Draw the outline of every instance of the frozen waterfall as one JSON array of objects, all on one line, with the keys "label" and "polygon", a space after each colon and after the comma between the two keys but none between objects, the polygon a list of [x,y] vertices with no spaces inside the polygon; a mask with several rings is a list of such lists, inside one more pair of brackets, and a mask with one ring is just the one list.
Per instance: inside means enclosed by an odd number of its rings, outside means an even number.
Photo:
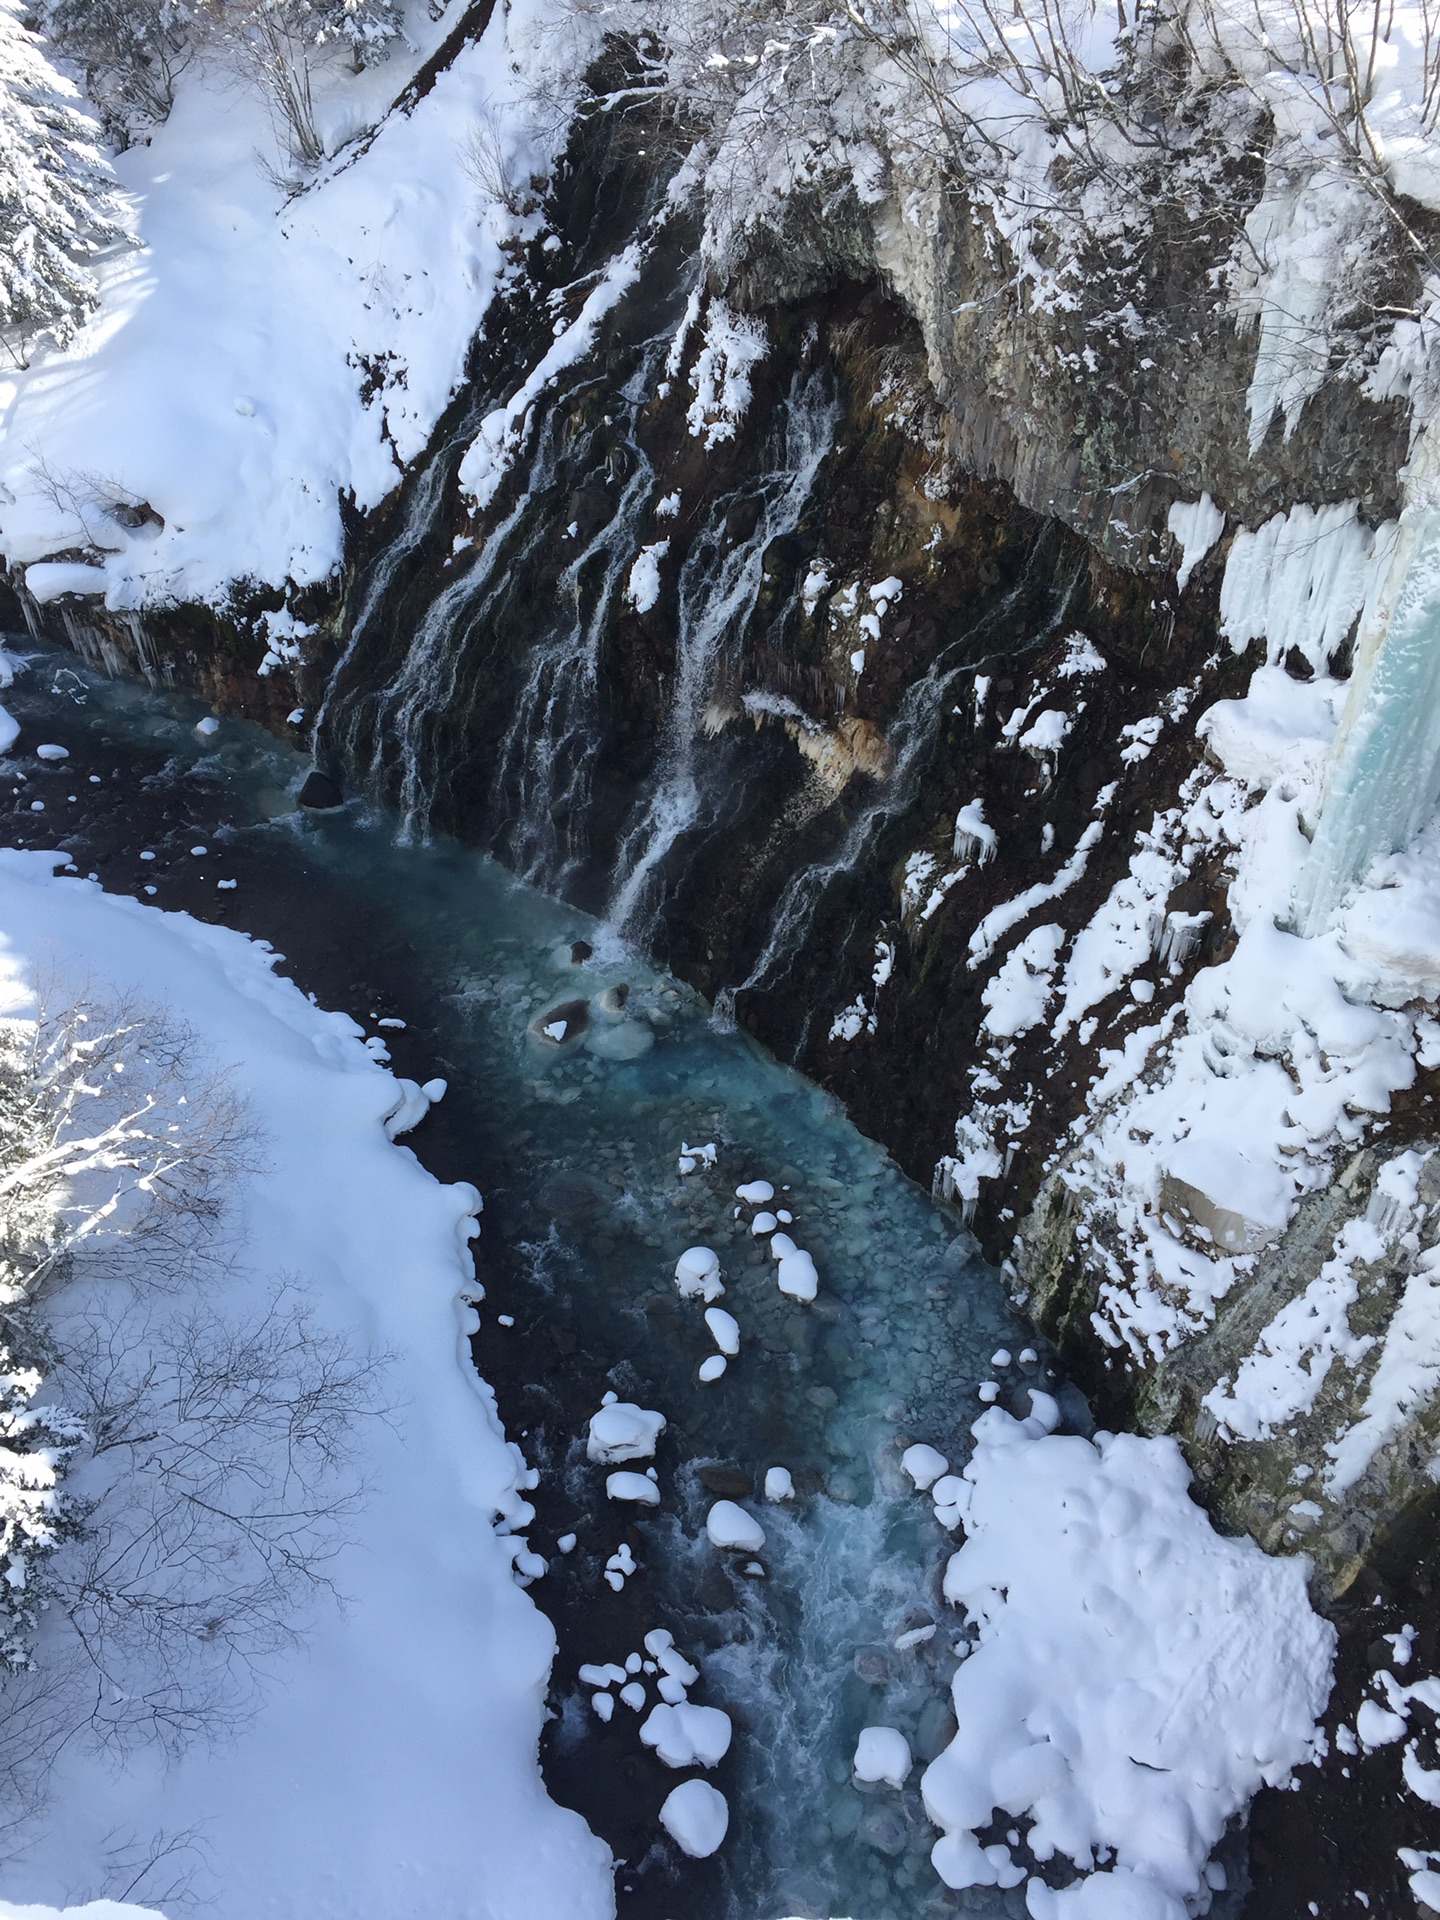
[{"label": "frozen waterfall", "polygon": [[1350,889],[1363,878],[1376,858],[1407,846],[1432,817],[1440,800],[1440,431],[1432,427],[1418,446],[1411,467],[1407,504],[1400,519],[1391,556],[1362,615],[1350,692],[1332,750],[1312,846],[1294,896],[1294,925],[1304,935],[1322,932]]}]

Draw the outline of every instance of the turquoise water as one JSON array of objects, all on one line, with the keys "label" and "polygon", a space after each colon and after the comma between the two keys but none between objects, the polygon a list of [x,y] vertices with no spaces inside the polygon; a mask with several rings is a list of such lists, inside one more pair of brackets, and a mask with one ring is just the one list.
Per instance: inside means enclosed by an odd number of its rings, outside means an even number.
[{"label": "turquoise water", "polygon": [[[357,807],[322,817],[293,807],[305,763],[255,728],[227,720],[209,739],[196,734],[197,702],[92,675],[46,653],[4,697],[32,742],[49,734],[72,748],[58,773],[21,758],[30,779],[10,803],[31,844],[54,844],[57,808],[78,863],[112,885],[219,914],[292,952],[304,982],[332,1000],[350,971],[367,984],[346,1008],[394,1046],[399,1071],[445,1073],[452,1090],[413,1141],[441,1177],[470,1177],[486,1195],[478,1358],[540,1479],[530,1545],[550,1566],[532,1591],[561,1627],[551,1773],[622,1852],[621,1913],[748,1919],[794,1914],[892,1920],[933,1912],[1024,1913],[1022,1893],[946,1894],[933,1873],[916,1769],[903,1792],[854,1787],[849,1762],[862,1725],[897,1725],[926,1757],[942,1746],[959,1623],[938,1598],[948,1540],[899,1472],[902,1446],[923,1438],[959,1460],[996,1347],[1021,1350],[1029,1337],[953,1214],[937,1208],[825,1094],[716,1021],[698,997],[592,923],[455,843],[400,847],[387,820]],[[661,1625],[703,1673],[692,1697],[731,1711],[736,1739],[714,1778],[731,1799],[732,1827],[720,1860],[682,1874],[653,1817],[675,1777],[638,1743],[639,1718],[622,1706],[602,1725],[576,1675],[582,1661],[615,1659]],[[585,1421],[607,1389],[667,1415],[656,1461],[661,1505],[637,1512],[604,1499],[605,1470],[584,1458]],[[706,1468],[761,1479],[776,1464],[790,1469],[799,1495],[784,1507],[744,1498],[767,1534],[759,1554],[722,1554],[705,1536]],[[820,1271],[818,1298],[804,1306],[778,1292],[774,1263],[733,1189],[766,1178]],[[716,1350],[697,1302],[681,1299],[672,1278],[679,1254],[697,1244],[717,1252],[742,1345],[719,1380],[703,1383],[698,1368]],[[638,1568],[616,1593],[603,1574],[622,1543]],[[717,1165],[679,1173],[680,1149],[714,1145]],[[203,880],[188,847],[202,829],[213,852]],[[45,824],[20,810],[48,782]],[[898,1650],[896,1640],[934,1624],[934,1634]],[[235,874],[234,891],[211,892],[221,870]],[[140,868],[134,834],[158,857]]]}]

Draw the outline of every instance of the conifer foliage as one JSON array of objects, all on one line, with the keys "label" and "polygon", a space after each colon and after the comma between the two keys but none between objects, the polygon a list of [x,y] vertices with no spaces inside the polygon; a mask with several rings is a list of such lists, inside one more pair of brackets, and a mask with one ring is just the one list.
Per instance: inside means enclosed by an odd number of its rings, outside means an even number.
[{"label": "conifer foliage", "polygon": [[46,330],[62,345],[97,303],[97,289],[86,262],[98,251],[124,239],[119,196],[92,122],[76,107],[77,89],[56,70],[37,34],[23,21],[13,0],[0,0],[0,334],[17,357],[24,342]]}]

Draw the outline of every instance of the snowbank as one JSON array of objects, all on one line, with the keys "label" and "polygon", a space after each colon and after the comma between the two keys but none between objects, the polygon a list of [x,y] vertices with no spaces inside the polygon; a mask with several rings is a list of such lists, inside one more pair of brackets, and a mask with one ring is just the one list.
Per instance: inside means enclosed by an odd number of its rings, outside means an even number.
[{"label": "snowbank", "polygon": [[1032,1876],[1028,1904],[1033,1915],[1179,1920],[1206,1883],[1207,1863],[1226,1826],[1263,1784],[1279,1785],[1313,1753],[1315,1725],[1328,1697],[1335,1635],[1307,1604],[1304,1559],[1270,1560],[1251,1541],[1221,1538],[1188,1495],[1189,1471],[1175,1442],[1126,1435],[1056,1436],[993,1408],[972,1427],[978,1444],[961,1480],[966,1543],[950,1560],[943,1587],[978,1630],[978,1644],[954,1676],[953,1700],[960,1733],[921,1778],[926,1810],[944,1831],[932,1858],[948,1886],[1016,1885],[1026,1876],[1007,1846],[977,1840],[998,1809],[1029,1825],[1028,1846],[1042,1863],[1062,1854],[1092,1880],[1058,1896]]},{"label": "snowbank", "polygon": [[577,1818],[546,1799],[535,1760],[554,1636],[512,1572],[530,1513],[518,1490],[525,1464],[503,1435],[490,1392],[472,1371],[464,1330],[477,1197],[472,1188],[441,1186],[386,1135],[385,1120],[404,1099],[398,1082],[369,1056],[352,1021],[318,1009],[273,970],[275,956],[243,936],[105,894],[87,881],[53,876],[51,855],[0,852],[0,998],[9,1013],[26,1008],[32,971],[44,965],[96,991],[135,994],[193,1028],[214,1065],[230,1073],[264,1136],[263,1170],[243,1178],[234,1225],[241,1262],[225,1284],[235,1308],[283,1272],[304,1288],[322,1322],[393,1356],[388,1376],[394,1420],[367,1422],[358,1442],[370,1488],[352,1540],[333,1569],[348,1610],[321,1611],[303,1653],[276,1658],[261,1713],[231,1746],[191,1751],[168,1769],[157,1754],[134,1754],[123,1773],[75,1751],[55,1774],[53,1803],[4,1874],[14,1899],[61,1901],[105,1885],[116,1834],[196,1833],[200,1891],[219,1920],[386,1920],[423,1910],[427,1920],[601,1920],[613,1912],[607,1853]]},{"label": "snowbank", "polygon": [[[549,154],[522,70],[543,44],[548,79],[564,91],[569,58],[585,41],[572,13],[562,34],[542,1],[501,8],[410,110],[386,110],[408,75],[398,59],[356,76],[334,69],[318,77],[317,114],[334,156],[292,198],[263,102],[225,70],[197,61],[183,77],[170,120],[116,162],[142,245],[102,269],[102,308],[67,349],[0,383],[0,547],[11,562],[35,562],[77,547],[97,549],[94,566],[30,570],[36,594],[103,593],[111,608],[222,595],[232,580],[306,584],[323,579],[341,556],[340,492],[351,491],[362,510],[378,505],[425,445],[461,377],[468,344],[502,279],[504,243],[528,228],[481,182],[498,167],[520,179],[548,170]],[[418,5],[406,25],[419,62],[456,23],[458,0],[438,24]],[[497,167],[476,164],[477,127],[493,141]],[[378,120],[374,139],[344,143]]]}]

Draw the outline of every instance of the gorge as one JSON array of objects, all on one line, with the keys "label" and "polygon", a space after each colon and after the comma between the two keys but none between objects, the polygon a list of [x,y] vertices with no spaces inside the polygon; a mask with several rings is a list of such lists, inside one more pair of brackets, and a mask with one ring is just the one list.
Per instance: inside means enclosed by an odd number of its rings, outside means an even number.
[{"label": "gorge", "polygon": [[[641,1528],[666,1618],[628,1620],[624,1566],[605,1645],[582,1651],[592,1603],[554,1602],[563,1663],[621,1657],[647,1624],[710,1649],[704,1672],[736,1721],[742,1802],[786,1816],[682,1881],[688,1912],[1114,1914],[1007,1879],[1018,1838],[960,1819],[1007,1858],[935,1875],[914,1785],[901,1824],[856,1807],[847,1763],[870,1686],[915,1736],[926,1704],[888,1642],[934,1625],[940,1596],[895,1572],[927,1555],[898,1454],[926,1442],[957,1463],[993,1349],[995,1399],[1023,1424],[1048,1394],[1061,1435],[1173,1438],[1217,1529],[1309,1572],[1309,1600],[1340,1629],[1337,1688],[1313,1769],[1237,1793],[1220,1869],[1135,1914],[1420,1911],[1440,1844],[1434,1760],[1386,1637],[1440,1664],[1431,1540],[1440,1439],[1440,1208],[1432,1095],[1440,1066],[1433,238],[1428,15],[1393,23],[1361,128],[1295,75],[1295,12],[1069,21],[1066,58],[991,44],[988,15],[607,16],[479,6],[420,26],[404,86],[378,64],[324,94],[331,147],[312,173],[228,175],[262,117],[196,84],[120,164],[154,213],[149,293],[116,267],[112,333],[37,359],[11,382],[0,515],[9,630],[40,649],[6,701],[80,765],[91,715],[145,783],[132,826],[163,855],[148,879],[91,814],[61,842],[15,786],[11,844],[64,847],[81,872],[281,942],[301,982],[366,1018],[336,956],[383,924],[387,1006],[424,1021],[453,1092],[415,1141],[427,1166],[491,1192],[530,1347],[518,1362],[482,1311],[476,1358],[534,1467],[581,1500],[563,1445],[608,1390],[664,1409],[688,1457],[684,1534]],[[802,1194],[824,1311],[748,1303],[777,1385],[748,1398],[705,1380],[665,1282],[619,1340],[610,1309],[676,1222],[768,1275],[733,1191],[754,1178]],[[165,290],[198,230],[171,173],[202,153],[195,204],[236,213],[261,348],[218,327],[170,420],[161,389],[178,330]],[[621,1739],[555,1679],[546,1776],[628,1863],[619,1910],[663,1917],[676,1890],[576,1755]],[[770,1463],[814,1473],[808,1522],[766,1507],[767,1579],[707,1589],[694,1543],[705,1495],[751,1499]],[[244,872],[233,900],[180,877],[196,781]],[[334,264],[335,343],[267,373],[289,273],[318,312]],[[728,1646],[789,1647],[758,1691]],[[957,1669],[938,1639],[918,1660],[937,1694]],[[71,743],[55,648],[78,657]],[[789,1804],[813,1740],[831,1769]],[[322,935],[297,908],[313,891],[334,921]],[[1362,1695],[1397,1728],[1367,1740]],[[827,1624],[798,1618],[827,1579]],[[946,1751],[933,1711],[920,1757]]]}]

